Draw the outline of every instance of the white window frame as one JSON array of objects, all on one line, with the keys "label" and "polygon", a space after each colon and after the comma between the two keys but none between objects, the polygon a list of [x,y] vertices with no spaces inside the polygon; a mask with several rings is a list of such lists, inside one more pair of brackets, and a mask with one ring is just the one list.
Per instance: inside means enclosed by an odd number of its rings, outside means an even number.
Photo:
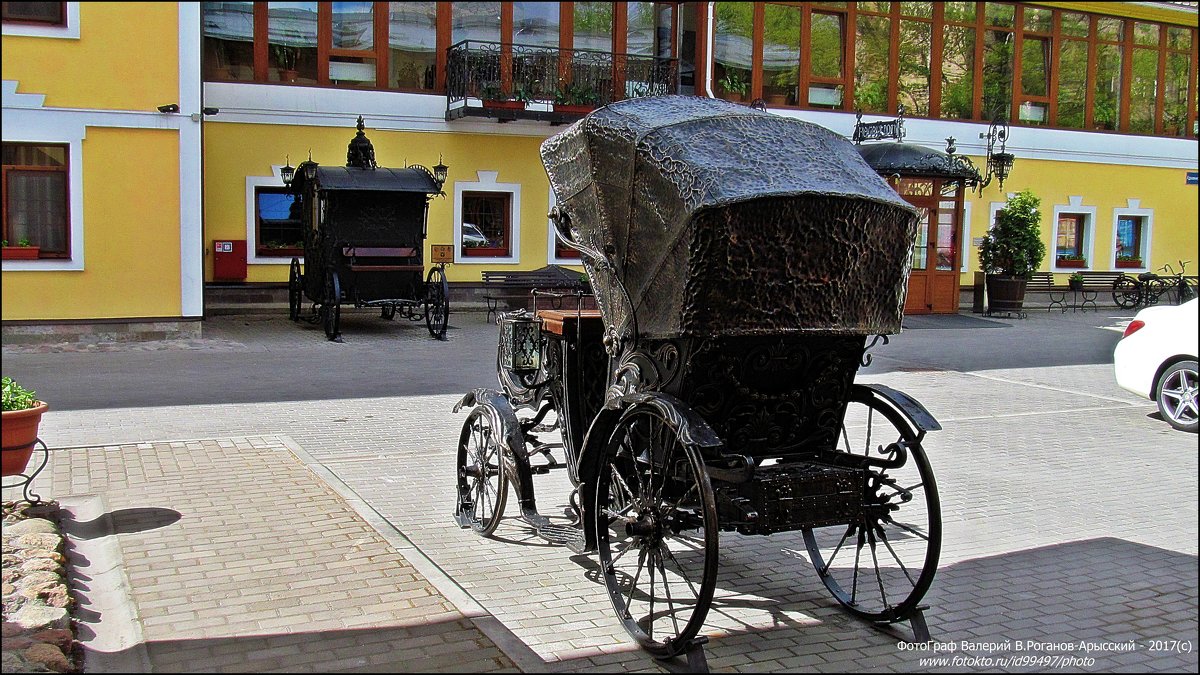
[{"label": "white window frame", "polygon": [[[246,181],[246,246],[247,264],[266,265],[288,265],[291,261],[291,257],[279,257],[259,256],[257,252],[256,203],[257,187],[285,187],[281,174],[282,165],[272,165],[272,176],[247,176]],[[305,258],[301,254],[299,258],[302,264]]]},{"label": "white window frame", "polygon": [[1141,208],[1140,199],[1127,198],[1127,205],[1123,207],[1117,207],[1113,209],[1111,240],[1112,244],[1110,252],[1109,269],[1116,270],[1116,245],[1119,219],[1123,216],[1136,216],[1142,219],[1141,249],[1140,253],[1143,264],[1141,268],[1121,268],[1130,272],[1149,271],[1152,238],[1154,209]]},{"label": "white window frame", "polygon": [[[1094,256],[1094,247],[1097,207],[1082,205],[1083,196],[1071,195],[1068,199],[1068,204],[1056,204],[1053,208],[1053,226],[1049,249],[1050,263],[1051,270],[1055,272],[1070,273],[1076,272],[1082,269],[1094,269],[1098,266]],[[1083,215],[1084,231],[1084,240],[1081,246],[1081,250],[1087,264],[1084,268],[1059,267],[1057,257],[1057,238],[1060,215]]]},{"label": "white window frame", "polygon": [[3,23],[0,33],[5,36],[21,36],[68,39],[80,39],[79,16],[79,8],[80,2],[66,2],[65,16],[66,26],[55,26],[20,23]]},{"label": "white window frame", "polygon": [[[477,171],[477,181],[471,182],[454,181],[454,205],[453,228],[454,262],[466,264],[518,264],[520,260],[520,224],[521,202],[521,183],[497,183],[498,171]],[[464,192],[481,192],[508,193],[510,197],[510,236],[511,240],[510,255],[501,257],[479,257],[462,255],[462,202]]]},{"label": "white window frame", "polygon": [[68,224],[67,233],[71,258],[46,258],[35,260],[4,260],[0,266],[1,271],[84,271],[83,172],[82,128],[78,130],[79,136],[75,136],[75,129],[64,128],[60,129],[47,129],[46,131],[62,131],[61,135],[53,133],[35,136],[17,135],[4,137],[4,142],[54,145],[68,145],[68,164],[67,171],[68,191]]}]

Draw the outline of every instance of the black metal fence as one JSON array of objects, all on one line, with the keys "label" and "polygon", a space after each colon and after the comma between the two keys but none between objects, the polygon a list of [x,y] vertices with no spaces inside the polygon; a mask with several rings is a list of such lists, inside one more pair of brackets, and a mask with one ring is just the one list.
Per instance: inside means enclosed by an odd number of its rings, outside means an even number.
[{"label": "black metal fence", "polygon": [[567,50],[537,46],[468,40],[456,44],[447,51],[447,120],[469,115],[511,119],[537,119],[559,122],[582,115],[594,108],[621,99],[676,93],[678,85],[678,60],[643,55],[621,54],[590,50]]}]

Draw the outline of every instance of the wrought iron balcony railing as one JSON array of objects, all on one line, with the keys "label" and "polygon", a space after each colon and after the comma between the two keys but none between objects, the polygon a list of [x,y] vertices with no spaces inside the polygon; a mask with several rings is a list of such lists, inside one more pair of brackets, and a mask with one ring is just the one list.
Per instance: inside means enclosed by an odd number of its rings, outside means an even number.
[{"label": "wrought iron balcony railing", "polygon": [[519,119],[543,120],[556,124],[577,119],[596,107],[621,99],[675,93],[678,85],[678,60],[641,55],[619,54],[590,50],[566,50],[537,46],[468,40],[456,44],[448,50],[447,71],[447,120],[470,116],[483,116],[505,121]]}]

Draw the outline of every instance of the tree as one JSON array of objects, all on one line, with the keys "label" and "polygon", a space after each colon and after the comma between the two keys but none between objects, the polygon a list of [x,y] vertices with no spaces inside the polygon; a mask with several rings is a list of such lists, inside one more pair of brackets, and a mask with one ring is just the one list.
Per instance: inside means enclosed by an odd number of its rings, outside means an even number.
[{"label": "tree", "polygon": [[985,273],[1027,278],[1040,267],[1047,249],[1041,238],[1040,223],[1040,199],[1027,189],[1013,196],[997,214],[996,221],[989,233],[984,237],[980,249],[980,261]]}]

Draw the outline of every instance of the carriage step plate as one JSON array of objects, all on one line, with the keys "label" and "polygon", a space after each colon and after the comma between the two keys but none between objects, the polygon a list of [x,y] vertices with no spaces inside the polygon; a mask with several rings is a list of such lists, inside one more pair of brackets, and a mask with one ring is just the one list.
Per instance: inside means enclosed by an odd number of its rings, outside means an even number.
[{"label": "carriage step plate", "polygon": [[582,549],[584,545],[584,534],[581,528],[564,525],[550,524],[537,529],[538,536],[554,544],[566,545],[573,550]]}]

